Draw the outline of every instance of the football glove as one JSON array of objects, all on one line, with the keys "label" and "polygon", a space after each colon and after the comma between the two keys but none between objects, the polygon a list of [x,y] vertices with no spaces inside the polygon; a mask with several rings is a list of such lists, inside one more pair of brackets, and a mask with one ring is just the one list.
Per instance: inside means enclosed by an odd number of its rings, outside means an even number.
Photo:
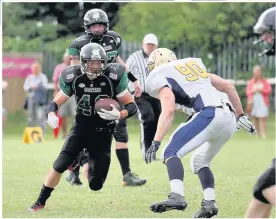
[{"label": "football glove", "polygon": [[55,114],[51,113],[48,114],[47,124],[53,129],[57,128],[59,124],[59,119]]},{"label": "football glove", "polygon": [[241,129],[242,128],[248,132],[254,135],[255,133],[256,135],[256,130],[254,126],[249,119],[245,114],[241,114],[237,119],[237,129]]},{"label": "football glove", "polygon": [[115,105],[111,104],[109,105],[112,107],[112,111],[104,110],[106,109],[101,109],[102,112],[98,112],[99,115],[102,119],[107,120],[119,120],[121,118],[121,114],[119,110],[117,109]]},{"label": "football glove", "polygon": [[158,150],[160,146],[161,142],[157,141],[153,141],[151,146],[147,151],[145,155],[145,160],[147,164],[153,162],[151,161],[156,160],[156,153]]}]

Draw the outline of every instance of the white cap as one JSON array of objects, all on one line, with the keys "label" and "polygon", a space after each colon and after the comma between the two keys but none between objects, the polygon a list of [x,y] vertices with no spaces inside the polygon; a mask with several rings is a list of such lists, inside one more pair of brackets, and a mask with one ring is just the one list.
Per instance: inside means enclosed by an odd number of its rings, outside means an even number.
[{"label": "white cap", "polygon": [[157,46],[158,46],[158,40],[156,36],[157,35],[155,35],[151,33],[146,35],[145,36],[143,40],[143,43],[147,44],[148,43],[153,44]]}]

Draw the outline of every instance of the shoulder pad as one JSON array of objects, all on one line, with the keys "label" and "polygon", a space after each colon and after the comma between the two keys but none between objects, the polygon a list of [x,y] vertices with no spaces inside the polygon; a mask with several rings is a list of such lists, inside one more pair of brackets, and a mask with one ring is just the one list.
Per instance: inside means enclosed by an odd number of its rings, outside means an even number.
[{"label": "shoulder pad", "polygon": [[123,64],[115,63],[111,63],[107,65],[105,75],[108,77],[113,80],[120,80],[124,74],[126,70],[125,66],[121,65]]},{"label": "shoulder pad", "polygon": [[73,81],[76,77],[81,75],[82,74],[81,69],[81,67],[78,63],[77,65],[73,65],[69,66],[65,69],[62,71],[61,76],[62,78],[65,83],[69,83]]},{"label": "shoulder pad", "polygon": [[73,40],[70,46],[70,48],[80,48],[88,43],[89,43],[90,39],[91,38],[87,35],[83,35]]},{"label": "shoulder pad", "polygon": [[73,41],[74,42],[75,41],[80,42],[78,41],[83,41],[90,40],[90,36],[86,35],[82,35],[80,36]]},{"label": "shoulder pad", "polygon": [[106,35],[112,37],[115,41],[116,43],[120,45],[122,43],[122,39],[120,35],[116,32],[112,31],[108,31]]}]

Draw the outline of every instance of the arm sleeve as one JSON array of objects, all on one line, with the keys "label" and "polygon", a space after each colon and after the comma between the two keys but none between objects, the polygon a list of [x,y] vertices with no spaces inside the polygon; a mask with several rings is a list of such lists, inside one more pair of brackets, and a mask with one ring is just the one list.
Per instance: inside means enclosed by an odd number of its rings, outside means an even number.
[{"label": "arm sleeve", "polygon": [[128,79],[127,74],[125,71],[124,73],[116,87],[116,96],[120,96],[120,94],[121,94],[127,90],[128,83]]},{"label": "arm sleeve", "polygon": [[71,59],[78,59],[79,61],[80,51],[80,50],[78,46],[76,41],[73,41],[70,46],[68,50],[68,53]]},{"label": "arm sleeve", "polygon": [[159,91],[164,87],[166,86],[170,88],[172,88],[171,87],[166,78],[160,75],[157,78],[157,75],[151,75],[147,78],[146,83],[146,92],[151,96],[155,98],[158,98]]},{"label": "arm sleeve", "polygon": [[71,85],[64,82],[62,75],[60,75],[59,82],[59,86],[62,91],[65,95],[69,97],[73,95],[73,91]]}]

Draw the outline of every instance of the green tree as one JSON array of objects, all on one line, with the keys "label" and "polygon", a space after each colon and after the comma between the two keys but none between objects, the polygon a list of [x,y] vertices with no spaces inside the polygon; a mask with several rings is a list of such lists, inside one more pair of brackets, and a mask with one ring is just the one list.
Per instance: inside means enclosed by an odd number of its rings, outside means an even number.
[{"label": "green tree", "polygon": [[158,35],[161,41],[170,43],[179,44],[187,42],[190,44],[203,46],[210,50],[213,50],[226,42],[233,42],[245,37],[252,35],[252,28],[261,12],[266,9],[273,6],[273,3],[161,3],[128,3],[120,9],[119,16],[119,21],[115,27],[115,31],[118,31],[126,40],[133,41],[140,41],[146,33],[152,32]]}]

